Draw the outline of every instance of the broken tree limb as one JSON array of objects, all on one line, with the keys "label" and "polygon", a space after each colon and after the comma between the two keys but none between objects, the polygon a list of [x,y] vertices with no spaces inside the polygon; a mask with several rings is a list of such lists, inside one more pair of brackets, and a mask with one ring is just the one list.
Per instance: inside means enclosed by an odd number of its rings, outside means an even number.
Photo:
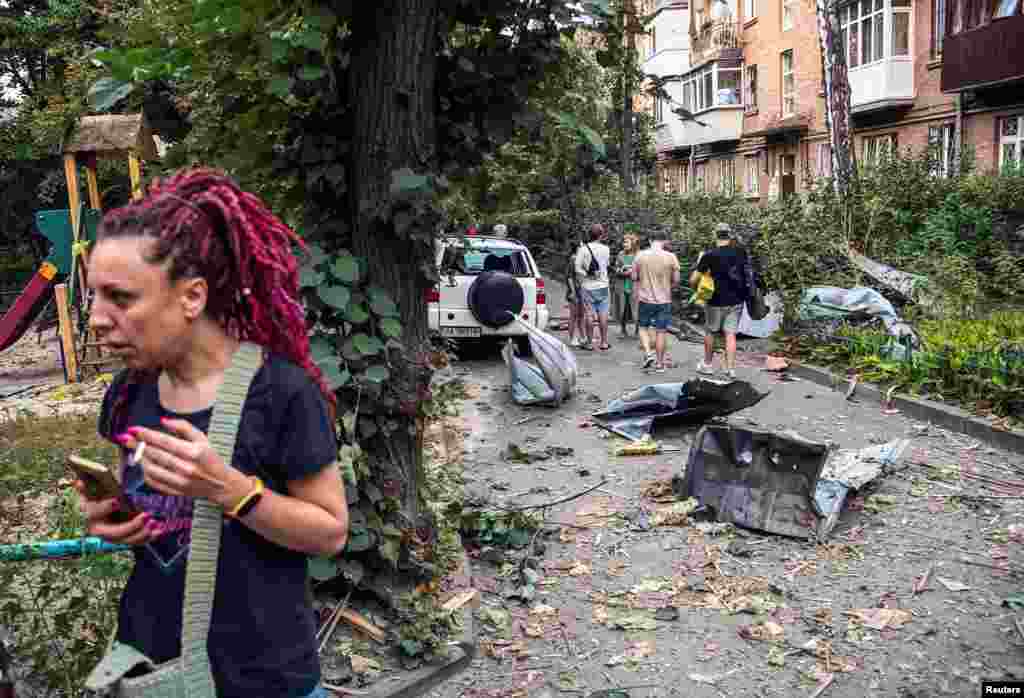
[{"label": "broken tree limb", "polygon": [[373,624],[357,612],[347,609],[343,609],[339,611],[339,616],[348,623],[371,637],[377,642],[383,644],[386,638],[386,632]]},{"label": "broken tree limb", "polygon": [[608,479],[602,479],[599,483],[593,486],[575,494],[561,499],[545,503],[533,505],[526,505],[518,507],[498,507],[504,511],[514,512],[519,511],[524,511],[534,509],[544,509],[571,501],[579,498],[602,487],[608,483]]},{"label": "broken tree limb", "polygon": [[478,596],[478,591],[474,588],[457,594],[442,605],[442,608],[447,611],[452,611],[460,609],[468,603],[474,600]]},{"label": "broken tree limb", "polygon": [[816,690],[811,694],[810,698],[817,698],[822,695],[827,688],[833,683],[835,677],[834,674],[829,674],[826,680],[820,684]]}]

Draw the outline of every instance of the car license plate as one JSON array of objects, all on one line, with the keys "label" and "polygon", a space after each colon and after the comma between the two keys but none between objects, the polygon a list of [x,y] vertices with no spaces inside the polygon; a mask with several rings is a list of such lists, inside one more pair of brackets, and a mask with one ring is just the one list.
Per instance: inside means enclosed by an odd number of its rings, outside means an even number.
[{"label": "car license plate", "polygon": [[478,338],[482,336],[482,330],[478,327],[458,327],[446,326],[441,328],[441,332],[442,336],[457,338]]}]

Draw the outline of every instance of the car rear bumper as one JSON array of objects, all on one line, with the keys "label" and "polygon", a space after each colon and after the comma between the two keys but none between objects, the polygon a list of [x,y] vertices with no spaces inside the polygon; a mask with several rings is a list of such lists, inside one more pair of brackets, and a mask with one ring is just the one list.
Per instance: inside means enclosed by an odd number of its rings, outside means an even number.
[{"label": "car rear bumper", "polygon": [[[436,306],[432,304],[428,311],[428,328],[434,332],[442,332],[444,328],[480,328],[480,337],[502,337],[521,336],[526,334],[526,330],[516,323],[511,323],[499,328],[484,327],[473,315],[469,309],[446,309],[442,311]],[[534,309],[524,311],[518,316],[542,330],[547,328],[551,314],[545,305]]]}]

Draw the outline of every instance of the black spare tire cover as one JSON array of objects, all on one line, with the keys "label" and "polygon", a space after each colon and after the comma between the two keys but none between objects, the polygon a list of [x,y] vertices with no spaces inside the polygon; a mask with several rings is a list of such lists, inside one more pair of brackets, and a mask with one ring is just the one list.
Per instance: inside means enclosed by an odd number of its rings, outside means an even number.
[{"label": "black spare tire cover", "polygon": [[525,300],[523,288],[514,276],[506,272],[496,271],[486,271],[479,274],[470,287],[468,294],[468,303],[473,316],[482,324],[491,328],[498,328],[510,323],[513,319],[509,314],[519,315],[523,308]]}]

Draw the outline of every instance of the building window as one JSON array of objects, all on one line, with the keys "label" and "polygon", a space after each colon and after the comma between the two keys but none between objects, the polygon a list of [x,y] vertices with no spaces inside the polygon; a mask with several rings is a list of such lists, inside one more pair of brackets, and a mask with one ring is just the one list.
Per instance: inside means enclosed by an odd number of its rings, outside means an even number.
[{"label": "building window", "polygon": [[817,177],[827,177],[831,176],[832,170],[832,157],[831,146],[829,142],[818,143],[816,151],[816,171],[815,173]]},{"label": "building window", "polygon": [[936,126],[929,126],[928,139],[930,154],[934,160],[931,171],[934,176],[947,177],[951,175],[955,153],[954,124],[943,124]]},{"label": "building window", "polygon": [[745,0],[744,7],[744,11],[745,15],[744,19],[748,21],[757,17],[757,0]]},{"label": "building window", "polygon": [[745,156],[745,172],[744,189],[747,194],[755,196],[759,195],[759,164],[757,155]]},{"label": "building window", "polygon": [[720,171],[719,184],[720,190],[724,193],[730,194],[736,192],[735,165],[735,159],[731,158],[719,160],[719,167]]},{"label": "building window", "polygon": [[910,50],[911,6],[910,0],[891,0],[892,8],[891,41],[890,56],[910,56]]},{"label": "building window", "polygon": [[717,106],[737,106],[741,104],[741,72],[739,68],[720,68],[716,62],[684,77],[682,85],[682,105],[684,109],[696,113]]},{"label": "building window", "polygon": [[781,53],[782,83],[782,116],[793,116],[796,111],[796,95],[793,54],[793,50],[788,50]]},{"label": "building window", "polygon": [[757,112],[757,65],[750,65],[745,67],[744,96],[743,101],[746,112]]},{"label": "building window", "polygon": [[793,28],[797,6],[797,0],[782,0],[782,30],[785,31]]},{"label": "building window", "polygon": [[1021,13],[1022,0],[999,0],[994,17],[997,18],[1001,18],[1013,16]]},{"label": "building window", "polygon": [[897,137],[895,133],[881,135],[863,138],[862,153],[862,160],[866,166],[876,166],[895,154],[897,149]]},{"label": "building window", "polygon": [[695,175],[694,190],[704,192],[705,188],[707,169],[707,162],[696,164],[695,171]]},{"label": "building window", "polygon": [[942,54],[942,44],[945,33],[946,9],[946,0],[933,0],[932,5],[932,55],[935,56]]},{"label": "building window", "polygon": [[994,18],[1003,18],[1021,14],[1024,3],[1020,0],[946,0],[946,17],[944,23],[944,28],[949,35],[954,35],[989,23]]},{"label": "building window", "polygon": [[1015,115],[1000,119],[999,128],[999,164],[1000,168],[1019,166],[1024,165],[1024,115]]},{"label": "building window", "polygon": [[650,31],[650,37],[648,51],[648,57],[653,57],[656,53],[656,28],[652,27]]},{"label": "building window", "polygon": [[656,125],[664,122],[664,114],[665,100],[658,96],[654,96],[654,116]]}]

